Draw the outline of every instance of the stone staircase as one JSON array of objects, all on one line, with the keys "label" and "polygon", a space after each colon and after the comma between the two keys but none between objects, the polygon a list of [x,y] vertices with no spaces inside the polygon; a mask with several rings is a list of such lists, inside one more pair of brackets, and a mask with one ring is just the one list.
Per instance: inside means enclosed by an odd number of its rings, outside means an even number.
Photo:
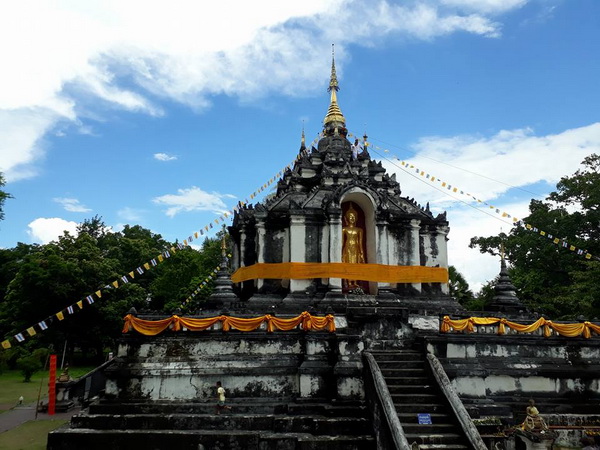
[{"label": "stone staircase", "polygon": [[104,400],[90,406],[88,410],[73,417],[69,424],[50,433],[47,448],[53,450],[81,448],[90,449],[120,449],[143,448],[149,450],[159,449],[198,450],[254,449],[259,450],[351,450],[374,449],[375,445],[370,422],[367,418],[365,406],[359,402],[348,402],[302,401],[294,402],[287,399],[239,398],[227,402],[233,409],[216,416],[213,403],[165,401],[149,402],[133,401],[129,402]]},{"label": "stone staircase", "polygon": [[[456,450],[472,448],[458,423],[449,404],[428,369],[428,363],[423,352],[410,349],[399,349],[395,350],[371,350],[383,374],[402,426],[409,444],[417,444],[420,449],[428,450],[435,449]],[[430,413],[432,425],[418,424],[418,413]]]}]

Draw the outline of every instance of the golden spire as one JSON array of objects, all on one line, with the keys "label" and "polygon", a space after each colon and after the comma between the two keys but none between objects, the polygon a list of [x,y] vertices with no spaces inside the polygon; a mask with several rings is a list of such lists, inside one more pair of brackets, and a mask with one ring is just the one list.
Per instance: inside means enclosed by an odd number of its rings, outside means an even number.
[{"label": "golden spire", "polygon": [[329,107],[326,115],[324,119],[324,124],[326,125],[333,122],[337,122],[345,126],[345,119],[337,103],[337,91],[339,90],[339,86],[336,74],[335,66],[334,53],[334,46],[332,43],[332,63],[330,83],[328,89],[331,94],[331,98]]},{"label": "golden spire", "polygon": [[222,257],[226,257],[227,251],[226,235],[227,233],[225,224],[223,224],[222,229],[223,234],[222,236],[221,249],[221,253]]},{"label": "golden spire", "polygon": [[304,119],[303,121],[301,140],[301,147],[304,148],[305,148],[305,140],[304,123]]}]

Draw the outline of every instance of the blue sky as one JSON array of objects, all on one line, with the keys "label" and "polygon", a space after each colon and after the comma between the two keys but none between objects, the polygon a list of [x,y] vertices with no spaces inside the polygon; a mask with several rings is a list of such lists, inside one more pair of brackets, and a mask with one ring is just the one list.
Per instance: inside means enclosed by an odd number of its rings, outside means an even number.
[{"label": "blue sky", "polygon": [[[463,0],[252,2],[225,1],[209,6],[183,0],[166,2],[4,2],[0,7],[0,53],[4,62],[0,77],[0,169],[8,180],[5,189],[15,197],[5,203],[5,220],[0,223],[0,246],[7,248],[19,242],[47,242],[83,220],[98,215],[116,230],[124,224],[141,224],[169,240],[184,239],[255,190],[296,157],[303,123],[309,143],[318,133],[327,109],[331,43],[336,43],[336,63],[341,89],[337,97],[351,133],[367,133],[382,155],[395,155],[521,218],[533,194],[542,199],[562,176],[573,173],[587,154],[600,151],[600,89],[600,2],[593,0]],[[498,261],[467,247],[469,237],[507,231],[511,225],[447,196],[384,160],[387,169],[397,172],[403,193],[448,214],[450,263],[456,265],[475,289],[498,273]]]}]

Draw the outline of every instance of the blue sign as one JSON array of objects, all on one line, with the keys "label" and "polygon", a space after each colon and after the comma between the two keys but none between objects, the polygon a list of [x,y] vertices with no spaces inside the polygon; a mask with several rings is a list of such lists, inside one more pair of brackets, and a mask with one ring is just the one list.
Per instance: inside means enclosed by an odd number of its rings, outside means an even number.
[{"label": "blue sign", "polygon": [[421,424],[432,424],[431,417],[432,416],[428,413],[419,413],[418,416],[418,423]]}]

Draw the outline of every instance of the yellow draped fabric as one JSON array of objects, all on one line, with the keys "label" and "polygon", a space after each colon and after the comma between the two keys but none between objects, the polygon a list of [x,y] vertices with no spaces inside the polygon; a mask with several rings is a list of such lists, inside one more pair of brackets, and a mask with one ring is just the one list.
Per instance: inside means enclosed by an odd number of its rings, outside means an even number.
[{"label": "yellow draped fabric", "polygon": [[335,332],[334,316],[330,314],[324,317],[313,316],[306,311],[296,317],[285,319],[267,315],[254,318],[237,318],[223,315],[210,318],[188,318],[176,316],[156,321],[143,320],[129,314],[124,319],[125,323],[122,332],[127,333],[132,329],[144,335],[152,336],[157,335],[170,327],[175,331],[180,331],[182,326],[191,331],[203,331],[216,324],[221,322],[223,331],[229,331],[233,329],[246,332],[258,329],[263,323],[267,323],[267,331],[272,332],[276,330],[288,331],[299,327],[306,331],[313,331],[326,330],[330,332]]},{"label": "yellow draped fabric", "polygon": [[231,278],[234,283],[255,279],[301,279],[324,278],[338,278],[391,283],[448,283],[448,270],[442,267],[405,266],[370,264],[332,263],[313,263],[291,262],[288,263],[276,263],[272,264],[260,263],[245,267],[241,267],[232,274]]},{"label": "yellow draped fabric", "polygon": [[543,318],[543,317],[528,325],[511,322],[504,318],[488,318],[472,317],[465,319],[453,320],[448,316],[444,316],[440,329],[441,332],[446,333],[452,330],[459,331],[473,332],[476,325],[491,325],[498,324],[498,334],[503,335],[506,331],[505,326],[520,333],[531,333],[543,326],[543,333],[545,337],[551,336],[553,330],[561,336],[570,337],[575,337],[582,336],[590,339],[592,331],[600,336],[600,326],[587,321],[583,323],[557,324]]}]

